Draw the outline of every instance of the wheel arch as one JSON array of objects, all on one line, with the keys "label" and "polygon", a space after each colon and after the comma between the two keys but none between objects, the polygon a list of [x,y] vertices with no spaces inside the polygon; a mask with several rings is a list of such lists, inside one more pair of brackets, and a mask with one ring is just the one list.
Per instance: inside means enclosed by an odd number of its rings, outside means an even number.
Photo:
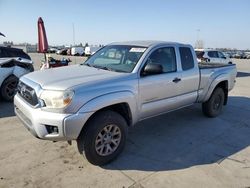
[{"label": "wheel arch", "polygon": [[106,106],[94,112],[91,115],[84,124],[78,136],[78,138],[85,134],[89,124],[94,117],[99,113],[103,111],[107,111],[110,110],[116,112],[122,116],[125,120],[126,121],[128,126],[131,126],[133,123],[132,117],[132,113],[128,103],[124,102],[123,103],[111,104],[113,105]]},{"label": "wheel arch", "polygon": [[218,81],[217,82],[212,84],[212,87],[210,87],[209,91],[206,97],[205,101],[209,100],[209,99],[214,91],[215,91],[215,89],[219,87],[223,89],[224,93],[225,100],[224,101],[224,105],[226,105],[228,100],[228,80],[224,79]]},{"label": "wheel arch", "polygon": [[129,127],[130,126],[132,125],[132,115],[131,110],[128,103],[124,102],[123,103],[111,104],[113,105],[106,106],[101,108],[93,113],[88,119],[85,124],[86,124],[98,113],[103,112],[101,111],[106,111],[110,110],[116,112],[122,116],[123,116],[126,121]]},{"label": "wheel arch", "polygon": [[97,97],[89,101],[83,105],[79,111],[80,113],[93,112],[93,114],[92,115],[99,111],[103,110],[110,109],[119,113],[122,115],[124,115],[127,120],[126,120],[129,126],[130,125],[134,124],[137,120],[138,119],[137,114],[137,106],[136,97],[132,92],[128,91],[119,91],[121,92],[116,92],[107,94],[100,96]]},{"label": "wheel arch", "polygon": [[136,123],[138,119],[137,114],[137,104],[135,95],[132,92],[128,91],[119,91],[121,92],[116,92],[103,95],[95,98],[89,101],[83,105],[79,111],[79,113],[89,113],[91,114],[88,118],[84,123],[79,134],[79,135],[86,130],[86,126],[96,114],[102,111],[109,110],[111,110],[120,114],[125,120],[128,126],[131,126]]},{"label": "wheel arch", "polygon": [[222,82],[218,83],[214,89],[214,90],[219,87],[223,89],[224,93],[224,98],[225,96],[224,101],[224,105],[226,105],[228,100],[228,81],[226,80],[224,81],[220,81]]},{"label": "wheel arch", "polygon": [[0,88],[1,88],[3,83],[8,79],[11,77],[16,77],[19,81],[19,79],[16,75],[12,74],[9,74],[8,76],[1,80],[0,84]]}]

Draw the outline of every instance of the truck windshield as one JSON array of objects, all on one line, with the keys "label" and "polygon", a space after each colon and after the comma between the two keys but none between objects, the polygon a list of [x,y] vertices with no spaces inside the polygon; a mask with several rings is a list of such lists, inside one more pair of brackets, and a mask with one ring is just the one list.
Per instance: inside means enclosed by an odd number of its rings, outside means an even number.
[{"label": "truck windshield", "polygon": [[119,72],[128,72],[126,73],[132,72],[132,71],[147,48],[138,46],[122,45],[108,45],[110,46],[106,46],[98,51],[89,58],[83,65],[85,65],[102,69]]}]

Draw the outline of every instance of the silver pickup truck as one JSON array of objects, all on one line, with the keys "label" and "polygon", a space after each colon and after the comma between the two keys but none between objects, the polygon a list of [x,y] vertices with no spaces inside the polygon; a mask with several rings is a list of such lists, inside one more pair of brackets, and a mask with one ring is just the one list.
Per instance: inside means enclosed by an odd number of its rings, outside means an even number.
[{"label": "silver pickup truck", "polygon": [[234,87],[236,72],[236,65],[208,64],[198,64],[193,48],[189,45],[177,43],[153,41],[137,41],[131,42],[113,43],[102,48],[93,55],[83,64],[34,72],[21,77],[14,100],[16,114],[31,133],[38,138],[53,141],[65,140],[70,142],[76,140],[80,153],[84,153],[89,162],[96,165],[102,165],[108,163],[120,154],[125,145],[128,127],[133,126],[139,121],[188,106],[197,103],[202,103],[202,110],[207,117],[217,117],[222,111],[223,105],[227,105],[228,92]]}]

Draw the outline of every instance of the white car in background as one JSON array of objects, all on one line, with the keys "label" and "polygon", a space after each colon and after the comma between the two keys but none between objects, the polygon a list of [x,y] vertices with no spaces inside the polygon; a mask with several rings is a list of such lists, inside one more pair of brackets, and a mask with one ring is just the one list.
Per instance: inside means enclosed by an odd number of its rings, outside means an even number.
[{"label": "white car in background", "polygon": [[199,63],[206,62],[214,63],[225,64],[232,64],[232,62],[230,58],[221,52],[217,50],[207,49],[195,49],[195,54],[196,52],[197,59]]},{"label": "white car in background", "polygon": [[71,55],[76,56],[80,56],[84,55],[85,51],[84,47],[72,47],[71,50]]},{"label": "white car in background", "polygon": [[85,48],[85,55],[87,56],[91,56],[92,55],[102,47],[96,47],[88,46],[86,47]]},{"label": "white car in background", "polygon": [[33,64],[29,55],[24,52],[20,49],[0,46],[0,97],[6,101],[12,101],[14,96],[16,92],[17,85],[20,77],[24,75],[33,71],[34,71]]}]

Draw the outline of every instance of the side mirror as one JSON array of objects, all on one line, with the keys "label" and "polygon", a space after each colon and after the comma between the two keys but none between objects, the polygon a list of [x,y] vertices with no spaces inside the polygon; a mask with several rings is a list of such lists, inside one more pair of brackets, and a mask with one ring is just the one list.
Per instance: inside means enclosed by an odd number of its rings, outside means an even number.
[{"label": "side mirror", "polygon": [[150,75],[159,74],[163,73],[163,69],[162,65],[158,64],[147,64],[144,69],[142,75]]},{"label": "side mirror", "polygon": [[226,59],[226,57],[224,56],[220,58]]}]

